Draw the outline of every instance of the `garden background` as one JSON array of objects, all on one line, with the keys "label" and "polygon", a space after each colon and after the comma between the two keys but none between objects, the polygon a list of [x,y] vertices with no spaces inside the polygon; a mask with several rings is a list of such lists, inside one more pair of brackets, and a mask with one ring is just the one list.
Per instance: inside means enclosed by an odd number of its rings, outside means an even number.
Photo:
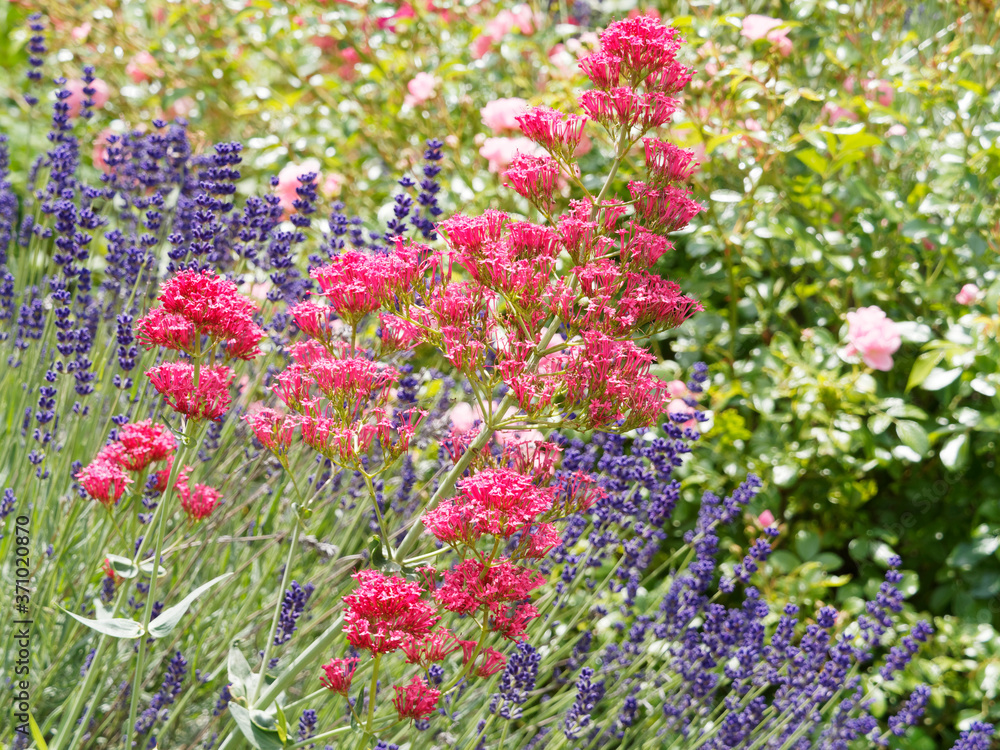
[{"label": "garden background", "polygon": [[[877,593],[892,555],[903,558],[904,624],[928,618],[937,631],[898,680],[871,687],[873,703],[886,711],[919,682],[932,686],[925,719],[893,747],[946,748],[971,721],[1000,719],[1000,476],[996,461],[1000,422],[1000,278],[1000,13],[990,0],[723,2],[642,4],[681,31],[687,43],[678,57],[696,72],[664,137],[697,154],[690,190],[704,208],[651,270],[678,281],[706,310],[655,339],[653,373],[666,381],[686,380],[697,361],[709,364],[700,440],[678,471],[682,497],[666,528],[677,539],[693,524],[703,489],[725,495],[751,471],[764,481],[740,522],[722,537],[723,552],[735,561],[771,518],[781,531],[762,573],[761,596],[777,611],[791,600],[808,612],[824,604],[852,614]],[[249,2],[50,3],[45,7],[46,75],[80,79],[89,64],[103,83],[94,116],[81,133],[83,174],[98,182],[111,136],[158,119],[185,118],[196,154],[214,143],[243,142],[239,195],[278,193],[290,209],[303,173],[316,172],[319,197],[310,237],[331,233],[330,211],[336,209],[348,237],[370,242],[394,220],[421,215],[428,221],[495,208],[524,214],[525,204],[502,177],[516,150],[529,148],[513,118],[521,101],[571,111],[586,80],[575,62],[598,46],[597,30],[637,10],[626,2],[477,3]],[[157,732],[163,747],[200,746],[222,730],[224,719],[212,718],[232,630],[228,624],[249,617],[261,647],[284,561],[277,499],[284,481],[238,446],[238,419],[232,417],[209,429],[197,471],[230,499],[212,534],[253,540],[223,552],[228,569],[243,571],[247,590],[201,604],[197,632],[178,630],[170,647],[201,667]],[[89,631],[56,614],[94,599],[102,583],[98,540],[62,529],[60,511],[40,515],[33,542],[49,626],[35,637],[43,685],[34,698],[43,732],[51,731],[92,647]],[[46,147],[47,118],[29,117],[25,96],[49,91],[28,81],[31,2],[0,7],[0,131],[8,137],[11,182],[22,185],[35,155]],[[58,479],[32,486],[23,470],[33,439],[21,426],[30,361],[1,375],[3,435],[0,487],[18,486],[18,502],[54,503],[72,487],[72,461],[88,462],[107,435],[67,447],[51,468]],[[365,552],[363,534],[331,511],[309,528],[308,554],[296,561],[295,577],[314,590],[295,639],[317,632],[349,583],[346,573]],[[847,313],[876,305],[895,323],[901,340],[888,368],[874,368],[848,349]],[[583,175],[605,170],[615,146],[591,132],[578,157]],[[195,549],[167,581],[208,581],[212,572]],[[420,168],[438,163],[440,190],[425,200]],[[656,577],[644,579],[634,606],[656,608]],[[90,250],[99,276],[110,245],[99,231]],[[3,565],[12,554],[11,507],[4,506]],[[641,148],[619,168],[623,180],[641,173]],[[168,668],[169,654],[155,657],[150,692]],[[434,231],[412,219],[412,234],[434,244]],[[438,367],[440,357],[417,355],[412,368]],[[96,411],[73,430],[106,426]],[[106,715],[126,710],[107,696]],[[292,259],[304,269],[306,249]]]}]

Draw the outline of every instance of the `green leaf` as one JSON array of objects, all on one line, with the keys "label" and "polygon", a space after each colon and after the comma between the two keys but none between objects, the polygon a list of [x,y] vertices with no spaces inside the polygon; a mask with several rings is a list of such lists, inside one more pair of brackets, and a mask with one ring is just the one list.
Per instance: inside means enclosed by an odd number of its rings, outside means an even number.
[{"label": "green leaf", "polygon": [[929,448],[929,440],[926,432],[919,423],[907,420],[897,422],[896,427],[897,433],[902,443],[921,456],[925,456]]},{"label": "green leaf", "polygon": [[248,692],[246,688],[252,677],[251,668],[238,646],[238,641],[234,641],[231,645],[227,661],[227,670],[230,689],[234,696],[247,698]]},{"label": "green leaf", "polygon": [[124,579],[130,579],[138,576],[139,568],[134,564],[131,559],[109,553],[104,556],[114,573]]},{"label": "green leaf", "polygon": [[964,369],[960,367],[947,370],[936,367],[930,371],[930,372],[921,384],[921,388],[930,391],[934,391],[942,389],[946,387],[956,380],[961,374]]},{"label": "green leaf", "polygon": [[868,423],[869,430],[875,435],[882,434],[890,426],[892,419],[888,414],[875,414],[869,418]]},{"label": "green leaf", "polygon": [[233,718],[243,735],[252,746],[258,750],[279,750],[284,746],[276,731],[268,731],[257,726],[252,720],[250,711],[239,703],[231,702],[227,705]]},{"label": "green leaf", "polygon": [[149,633],[153,638],[160,638],[169,634],[175,627],[194,601],[202,594],[218,583],[234,574],[230,572],[217,577],[197,588],[189,594],[177,604],[163,611],[160,615],[150,622]]},{"label": "green leaf", "polygon": [[818,535],[812,532],[804,530],[800,530],[796,535],[795,542],[795,548],[799,558],[805,561],[811,560],[819,551],[820,547],[820,539]]},{"label": "green leaf", "polygon": [[44,739],[43,733],[41,731],[32,714],[29,713],[28,719],[29,721],[29,726],[31,734],[39,750],[48,750],[48,746]]},{"label": "green leaf", "polygon": [[794,156],[800,160],[803,164],[817,173],[823,175],[827,170],[829,165],[829,161],[814,149],[810,148],[795,152]]},{"label": "green leaf", "polygon": [[709,196],[712,201],[724,203],[739,203],[743,198],[743,194],[737,192],[732,190],[722,189],[713,191]]},{"label": "green leaf", "polygon": [[[152,560],[147,560],[140,563],[139,566],[140,571],[147,575],[151,575],[153,567]],[[158,566],[157,577],[160,578],[167,574],[167,570],[162,566]]]},{"label": "green leaf", "polygon": [[67,614],[79,622],[96,631],[109,636],[119,638],[139,638],[144,632],[141,624],[130,619],[119,618],[99,620],[92,620],[78,615],[60,607]]},{"label": "green leaf", "polygon": [[948,469],[954,471],[963,468],[967,465],[969,458],[969,438],[968,433],[961,433],[950,438],[941,448],[939,452],[939,456],[944,466]]}]

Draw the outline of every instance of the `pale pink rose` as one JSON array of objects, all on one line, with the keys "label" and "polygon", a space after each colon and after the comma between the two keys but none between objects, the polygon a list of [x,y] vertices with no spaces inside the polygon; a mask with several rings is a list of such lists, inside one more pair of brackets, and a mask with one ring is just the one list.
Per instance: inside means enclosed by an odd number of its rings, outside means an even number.
[{"label": "pale pink rose", "polygon": [[867,84],[868,97],[884,107],[890,107],[894,98],[894,90],[891,84],[887,81],[879,79],[870,80]]},{"label": "pale pink rose", "polygon": [[477,37],[473,41],[470,46],[470,52],[473,59],[480,59],[486,55],[490,50],[495,40],[489,35],[485,34]]},{"label": "pale pink rose", "polygon": [[299,164],[288,164],[278,173],[278,185],[274,188],[274,192],[280,199],[280,205],[287,215],[295,212],[294,201],[298,199],[296,191],[301,185],[300,176],[307,173],[313,173],[317,175],[317,181],[321,180],[320,173],[320,165],[318,159],[310,158]]},{"label": "pale pink rose", "polygon": [[[69,106],[68,116],[73,117],[78,116],[82,109],[86,96],[83,91],[86,85],[81,79],[73,79],[66,82],[64,88],[70,92],[70,96],[64,100]],[[110,90],[107,84],[101,79],[95,79],[89,86],[95,90],[92,96],[93,103],[93,109],[100,109],[108,102],[110,94]]]},{"label": "pale pink rose", "polygon": [[976,303],[980,295],[980,289],[974,284],[970,283],[964,285],[954,299],[961,305],[972,305]]},{"label": "pale pink rose", "polygon": [[839,120],[844,119],[856,122],[859,119],[857,114],[838,105],[832,102],[828,102],[822,107],[822,112],[829,120],[832,124]]},{"label": "pale pink rose", "polygon": [[764,527],[771,526],[775,522],[775,518],[770,510],[764,510],[758,517],[759,523]]},{"label": "pale pink rose", "polygon": [[75,27],[71,30],[71,35],[74,41],[81,42],[86,39],[92,29],[92,25],[87,21],[79,26]]},{"label": "pale pink rose", "polygon": [[516,116],[525,112],[529,108],[526,100],[519,98],[499,98],[488,103],[480,110],[482,122],[496,133],[500,134],[505,131],[519,130],[519,126],[516,120]]},{"label": "pale pink rose", "polygon": [[540,156],[545,155],[545,151],[537,144],[527,138],[521,137],[513,138],[497,137],[486,139],[479,151],[480,155],[487,159],[489,163],[489,171],[498,174],[504,173],[516,154]]},{"label": "pale pink rose", "polygon": [[769,41],[776,47],[781,55],[786,57],[791,53],[793,46],[791,41],[788,37],[789,29],[777,28],[785,24],[784,20],[756,14],[751,14],[744,18],[741,31],[741,35],[751,41],[762,39]]},{"label": "pale pink rose", "polygon": [[109,135],[114,135],[114,131],[110,129],[104,129],[95,140],[92,152],[93,163],[95,167],[106,173],[111,173],[111,167],[107,164],[106,159],[109,145],[107,139]]},{"label": "pale pink rose", "polygon": [[267,301],[267,295],[273,286],[273,282],[269,280],[251,284],[248,294],[251,298],[263,304]]},{"label": "pale pink rose", "polygon": [[187,118],[195,108],[197,106],[195,100],[189,96],[183,96],[173,102],[167,109],[164,114],[166,120],[170,121],[179,118]]},{"label": "pale pink rose", "polygon": [[543,434],[537,430],[534,429],[530,430],[499,430],[493,435],[497,445],[504,446],[515,443],[528,442],[543,442],[545,439]]},{"label": "pale pink rose", "polygon": [[743,20],[741,31],[741,35],[747,39],[753,41],[765,38],[771,31],[782,25],[786,22],[780,19],[756,14],[749,14]]},{"label": "pale pink rose", "polygon": [[320,187],[320,192],[327,198],[334,198],[340,196],[345,179],[343,174],[335,173],[328,173],[324,179]]},{"label": "pale pink rose", "polygon": [[848,356],[860,355],[867,366],[882,371],[889,371],[893,365],[892,354],[898,350],[901,344],[901,337],[896,323],[886,317],[885,313],[877,306],[869,306],[847,313],[848,329],[848,345],[845,350]]},{"label": "pale pink rose", "polygon": [[682,399],[687,397],[691,394],[685,382],[680,380],[672,380],[667,383],[667,390],[674,399]]},{"label": "pale pink rose", "polygon": [[907,134],[907,128],[901,124],[897,123],[889,127],[885,133],[889,136],[903,136]]},{"label": "pale pink rose", "polygon": [[549,51],[548,56],[550,64],[554,67],[559,78],[571,78],[575,76],[578,71],[576,66],[577,58],[568,50],[564,44],[560,43],[553,46]]},{"label": "pale pink rose", "polygon": [[404,104],[413,107],[418,106],[433,98],[436,94],[436,88],[441,83],[440,79],[435,76],[424,72],[419,72],[407,85],[407,89],[409,93],[404,97]]},{"label": "pale pink rose", "polygon": [[468,432],[474,428],[477,422],[482,422],[482,416],[478,406],[473,406],[466,402],[458,402],[448,412],[453,428],[458,432],[463,433]]},{"label": "pale pink rose", "polygon": [[139,51],[126,66],[126,74],[136,83],[140,83],[148,81],[152,78],[159,78],[164,75],[155,58],[147,51]]},{"label": "pale pink rose", "polygon": [[510,12],[513,22],[513,27],[516,27],[521,34],[528,35],[533,34],[535,18],[529,5],[523,3],[513,7]]}]

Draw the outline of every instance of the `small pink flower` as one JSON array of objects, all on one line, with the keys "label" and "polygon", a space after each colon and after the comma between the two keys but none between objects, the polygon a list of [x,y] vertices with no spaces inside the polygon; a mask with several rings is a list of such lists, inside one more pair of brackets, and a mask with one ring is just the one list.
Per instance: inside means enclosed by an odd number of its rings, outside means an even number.
[{"label": "small pink flower", "polygon": [[295,212],[294,203],[298,198],[296,190],[302,185],[300,178],[303,174],[311,173],[316,175],[316,182],[320,180],[320,165],[318,159],[310,158],[299,164],[288,164],[278,173],[278,185],[274,188],[274,192],[280,199],[280,205],[287,215]]},{"label": "small pink flower", "polygon": [[505,131],[517,131],[519,127],[516,117],[527,111],[529,106],[526,100],[519,98],[500,98],[487,103],[480,111],[483,123],[497,134],[501,134]]},{"label": "small pink flower", "polygon": [[131,78],[134,83],[140,83],[148,81],[152,78],[159,78],[163,76],[163,72],[156,60],[150,52],[144,50],[137,53],[126,66],[125,70],[127,75]]},{"label": "small pink flower", "polygon": [[835,123],[839,120],[844,119],[855,122],[859,119],[857,114],[832,102],[827,102],[822,109],[822,113],[828,118],[830,123]]},{"label": "small pink flower", "polygon": [[429,73],[419,72],[407,85],[407,89],[409,93],[404,97],[404,104],[413,107],[418,106],[433,98],[436,94],[436,89],[441,82],[439,78]]},{"label": "small pink flower", "polygon": [[847,313],[848,327],[848,345],[845,350],[848,356],[860,355],[867,366],[882,371],[889,371],[893,365],[892,354],[898,350],[901,344],[901,337],[896,323],[887,317],[878,306],[869,306]]},{"label": "small pink flower", "polygon": [[486,55],[490,50],[494,41],[492,37],[484,34],[477,37],[473,41],[470,46],[470,51],[473,59],[480,59]]},{"label": "small pink flower", "polygon": [[487,159],[489,163],[489,171],[501,175],[511,163],[517,154],[540,156],[546,155],[544,150],[534,142],[524,137],[510,138],[500,137],[486,139],[479,151],[480,155]]},{"label": "small pink flower", "polygon": [[887,81],[879,79],[874,79],[867,82],[866,87],[868,94],[868,98],[873,100],[884,107],[890,107],[894,98],[894,90],[891,84]]},{"label": "small pink flower", "polygon": [[110,129],[104,129],[95,139],[92,151],[92,159],[95,167],[106,173],[110,173],[112,169],[107,163],[106,159],[108,154],[108,136],[114,135],[114,131]]},{"label": "small pink flower", "polygon": [[343,174],[335,173],[328,173],[324,179],[320,187],[320,192],[327,198],[335,198],[339,196],[342,190],[345,179]]},{"label": "small pink flower", "polygon": [[976,303],[980,295],[980,289],[974,284],[970,283],[964,285],[954,299],[961,305],[968,305],[970,306]]},{"label": "small pink flower", "polygon": [[474,427],[477,422],[481,422],[482,418],[478,408],[471,405],[465,402],[458,402],[448,413],[452,423],[453,428],[457,431],[462,433],[470,431]]},{"label": "small pink flower", "polygon": [[787,36],[790,30],[777,28],[787,23],[783,20],[756,14],[751,14],[744,18],[742,26],[741,35],[751,41],[765,39],[775,45],[782,56],[787,56],[791,53],[793,46],[791,41]]},{"label": "small pink flower", "polygon": [[415,675],[406,687],[392,686],[396,694],[393,702],[400,720],[407,719],[420,719],[434,714],[441,692],[431,687],[420,677]]},{"label": "small pink flower", "polygon": [[[73,79],[66,82],[65,89],[70,92],[70,96],[64,100],[69,108],[68,115],[73,118],[79,115],[83,107],[83,103],[87,98],[83,91],[86,85],[81,79]],[[106,104],[110,96],[110,90],[107,84],[101,79],[95,79],[89,86],[94,89],[92,97],[93,109],[100,109]]]},{"label": "small pink flower", "polygon": [[775,522],[775,518],[770,510],[764,510],[758,517],[759,523],[764,527],[771,526]]},{"label": "small pink flower", "polygon": [[321,685],[332,692],[346,696],[349,691],[359,659],[355,658],[344,658],[342,659],[333,659],[321,667],[325,673],[320,679]]},{"label": "small pink flower", "polygon": [[190,115],[197,105],[194,99],[189,96],[183,96],[173,102],[164,112],[164,119],[168,120],[173,120],[177,118],[186,118]]},{"label": "small pink flower", "polygon": [[907,128],[903,125],[898,123],[889,127],[885,133],[889,136],[903,136],[907,134]]},{"label": "small pink flower", "polygon": [[79,26],[75,27],[71,30],[71,35],[74,41],[81,42],[86,39],[92,29],[92,25],[87,21]]}]

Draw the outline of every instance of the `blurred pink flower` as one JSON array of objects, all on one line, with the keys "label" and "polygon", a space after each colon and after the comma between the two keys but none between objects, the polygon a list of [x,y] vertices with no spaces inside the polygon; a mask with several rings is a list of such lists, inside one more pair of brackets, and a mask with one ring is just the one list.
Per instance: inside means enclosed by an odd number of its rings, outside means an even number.
[{"label": "blurred pink flower", "polygon": [[480,155],[487,159],[489,163],[489,171],[498,174],[503,173],[511,163],[515,155],[519,153],[524,155],[545,156],[545,150],[529,139],[522,137],[513,138],[499,137],[486,139],[479,151]]},{"label": "blurred pink flower", "polygon": [[280,205],[287,215],[295,212],[293,202],[299,198],[296,191],[301,185],[300,176],[307,173],[315,173],[317,177],[317,183],[320,179],[320,165],[318,159],[310,158],[299,164],[288,164],[278,173],[278,185],[274,188],[274,192],[280,199]]},{"label": "blurred pink flower", "polygon": [[891,84],[887,81],[879,79],[869,80],[866,86],[870,100],[872,99],[882,106],[887,107],[891,106],[894,98],[894,90]]},{"label": "blurred pink flower", "polygon": [[164,118],[168,120],[173,120],[177,118],[187,118],[196,106],[195,100],[189,96],[183,96],[172,103],[167,109],[164,114]]},{"label": "blurred pink flower", "polygon": [[413,6],[408,3],[403,3],[399,8],[396,13],[389,17],[385,18],[379,18],[376,22],[378,29],[387,29],[391,31],[395,31],[396,27],[395,21],[401,19],[415,17],[415,12]]},{"label": "blurred pink flower", "polygon": [[763,527],[767,527],[771,525],[775,522],[775,518],[770,510],[764,510],[758,517],[758,521]]},{"label": "blurred pink flower", "polygon": [[867,366],[882,371],[889,371],[893,365],[892,354],[898,350],[901,344],[901,337],[896,323],[887,317],[885,313],[877,306],[869,306],[847,313],[848,329],[848,345],[845,350],[848,356],[860,355]]},{"label": "blurred pink flower", "polygon": [[164,75],[155,58],[147,51],[144,50],[137,53],[126,66],[126,74],[131,78],[134,83],[140,83],[148,81],[152,78],[159,78]]},{"label": "blurred pink flower", "polygon": [[475,425],[475,423],[482,420],[482,416],[478,406],[473,406],[465,402],[458,402],[448,412],[453,428],[460,433],[469,432]]},{"label": "blurred pink flower", "polygon": [[470,51],[473,59],[480,59],[486,55],[491,48],[494,41],[492,37],[484,34],[477,37],[473,41],[470,46]]},{"label": "blurred pink flower", "polygon": [[413,107],[418,106],[431,99],[436,95],[436,88],[442,82],[434,75],[423,72],[416,74],[412,80],[407,84],[407,89],[409,93],[404,97],[404,104]]},{"label": "blurred pink flower", "polygon": [[970,283],[964,285],[954,299],[961,305],[972,305],[976,303],[980,295],[980,289],[974,284]]},{"label": "blurred pink flower", "polygon": [[326,175],[320,186],[320,192],[327,198],[334,198],[340,195],[345,179],[343,175],[335,172]]},{"label": "blurred pink flower", "polygon": [[107,128],[100,132],[94,142],[92,153],[92,159],[95,167],[106,173],[110,173],[111,169],[106,161],[108,146],[107,137],[115,134],[111,129]]},{"label": "blurred pink flower", "polygon": [[777,28],[787,23],[783,20],[756,14],[750,14],[744,18],[740,35],[751,41],[762,39],[769,41],[778,48],[780,54],[787,57],[791,53],[793,46],[791,41],[787,36],[790,30]]},{"label": "blurred pink flower", "polygon": [[524,35],[530,35],[534,33],[536,20],[528,4],[519,4],[508,10],[501,10],[494,19],[487,23],[484,30],[484,34],[476,38],[472,43],[471,48],[472,56],[476,59],[480,59],[489,51],[493,44],[499,42],[506,36],[515,30]]},{"label": "blurred pink flower", "polygon": [[496,133],[500,134],[505,131],[515,131],[519,129],[516,116],[525,112],[529,108],[526,100],[519,98],[499,98],[488,103],[480,110],[482,122]]},{"label": "blurred pink flower", "polygon": [[75,27],[71,30],[71,35],[74,41],[81,42],[86,39],[92,29],[92,25],[87,21],[79,26]]},{"label": "blurred pink flower", "polygon": [[[81,79],[73,79],[66,82],[65,89],[69,91],[70,95],[65,101],[69,107],[69,117],[77,117],[83,108],[83,103],[86,97],[83,91],[86,84]],[[91,85],[94,90],[93,98],[93,109],[100,109],[106,104],[110,96],[110,90],[107,84],[101,79],[95,79]]]},{"label": "blurred pink flower", "polygon": [[856,122],[859,119],[857,114],[838,105],[832,102],[827,102],[822,109],[822,113],[828,118],[829,122],[834,123],[839,120],[844,119]]},{"label": "blurred pink flower", "polygon": [[885,133],[889,136],[904,136],[908,132],[906,127],[901,124],[897,123],[889,127]]}]

